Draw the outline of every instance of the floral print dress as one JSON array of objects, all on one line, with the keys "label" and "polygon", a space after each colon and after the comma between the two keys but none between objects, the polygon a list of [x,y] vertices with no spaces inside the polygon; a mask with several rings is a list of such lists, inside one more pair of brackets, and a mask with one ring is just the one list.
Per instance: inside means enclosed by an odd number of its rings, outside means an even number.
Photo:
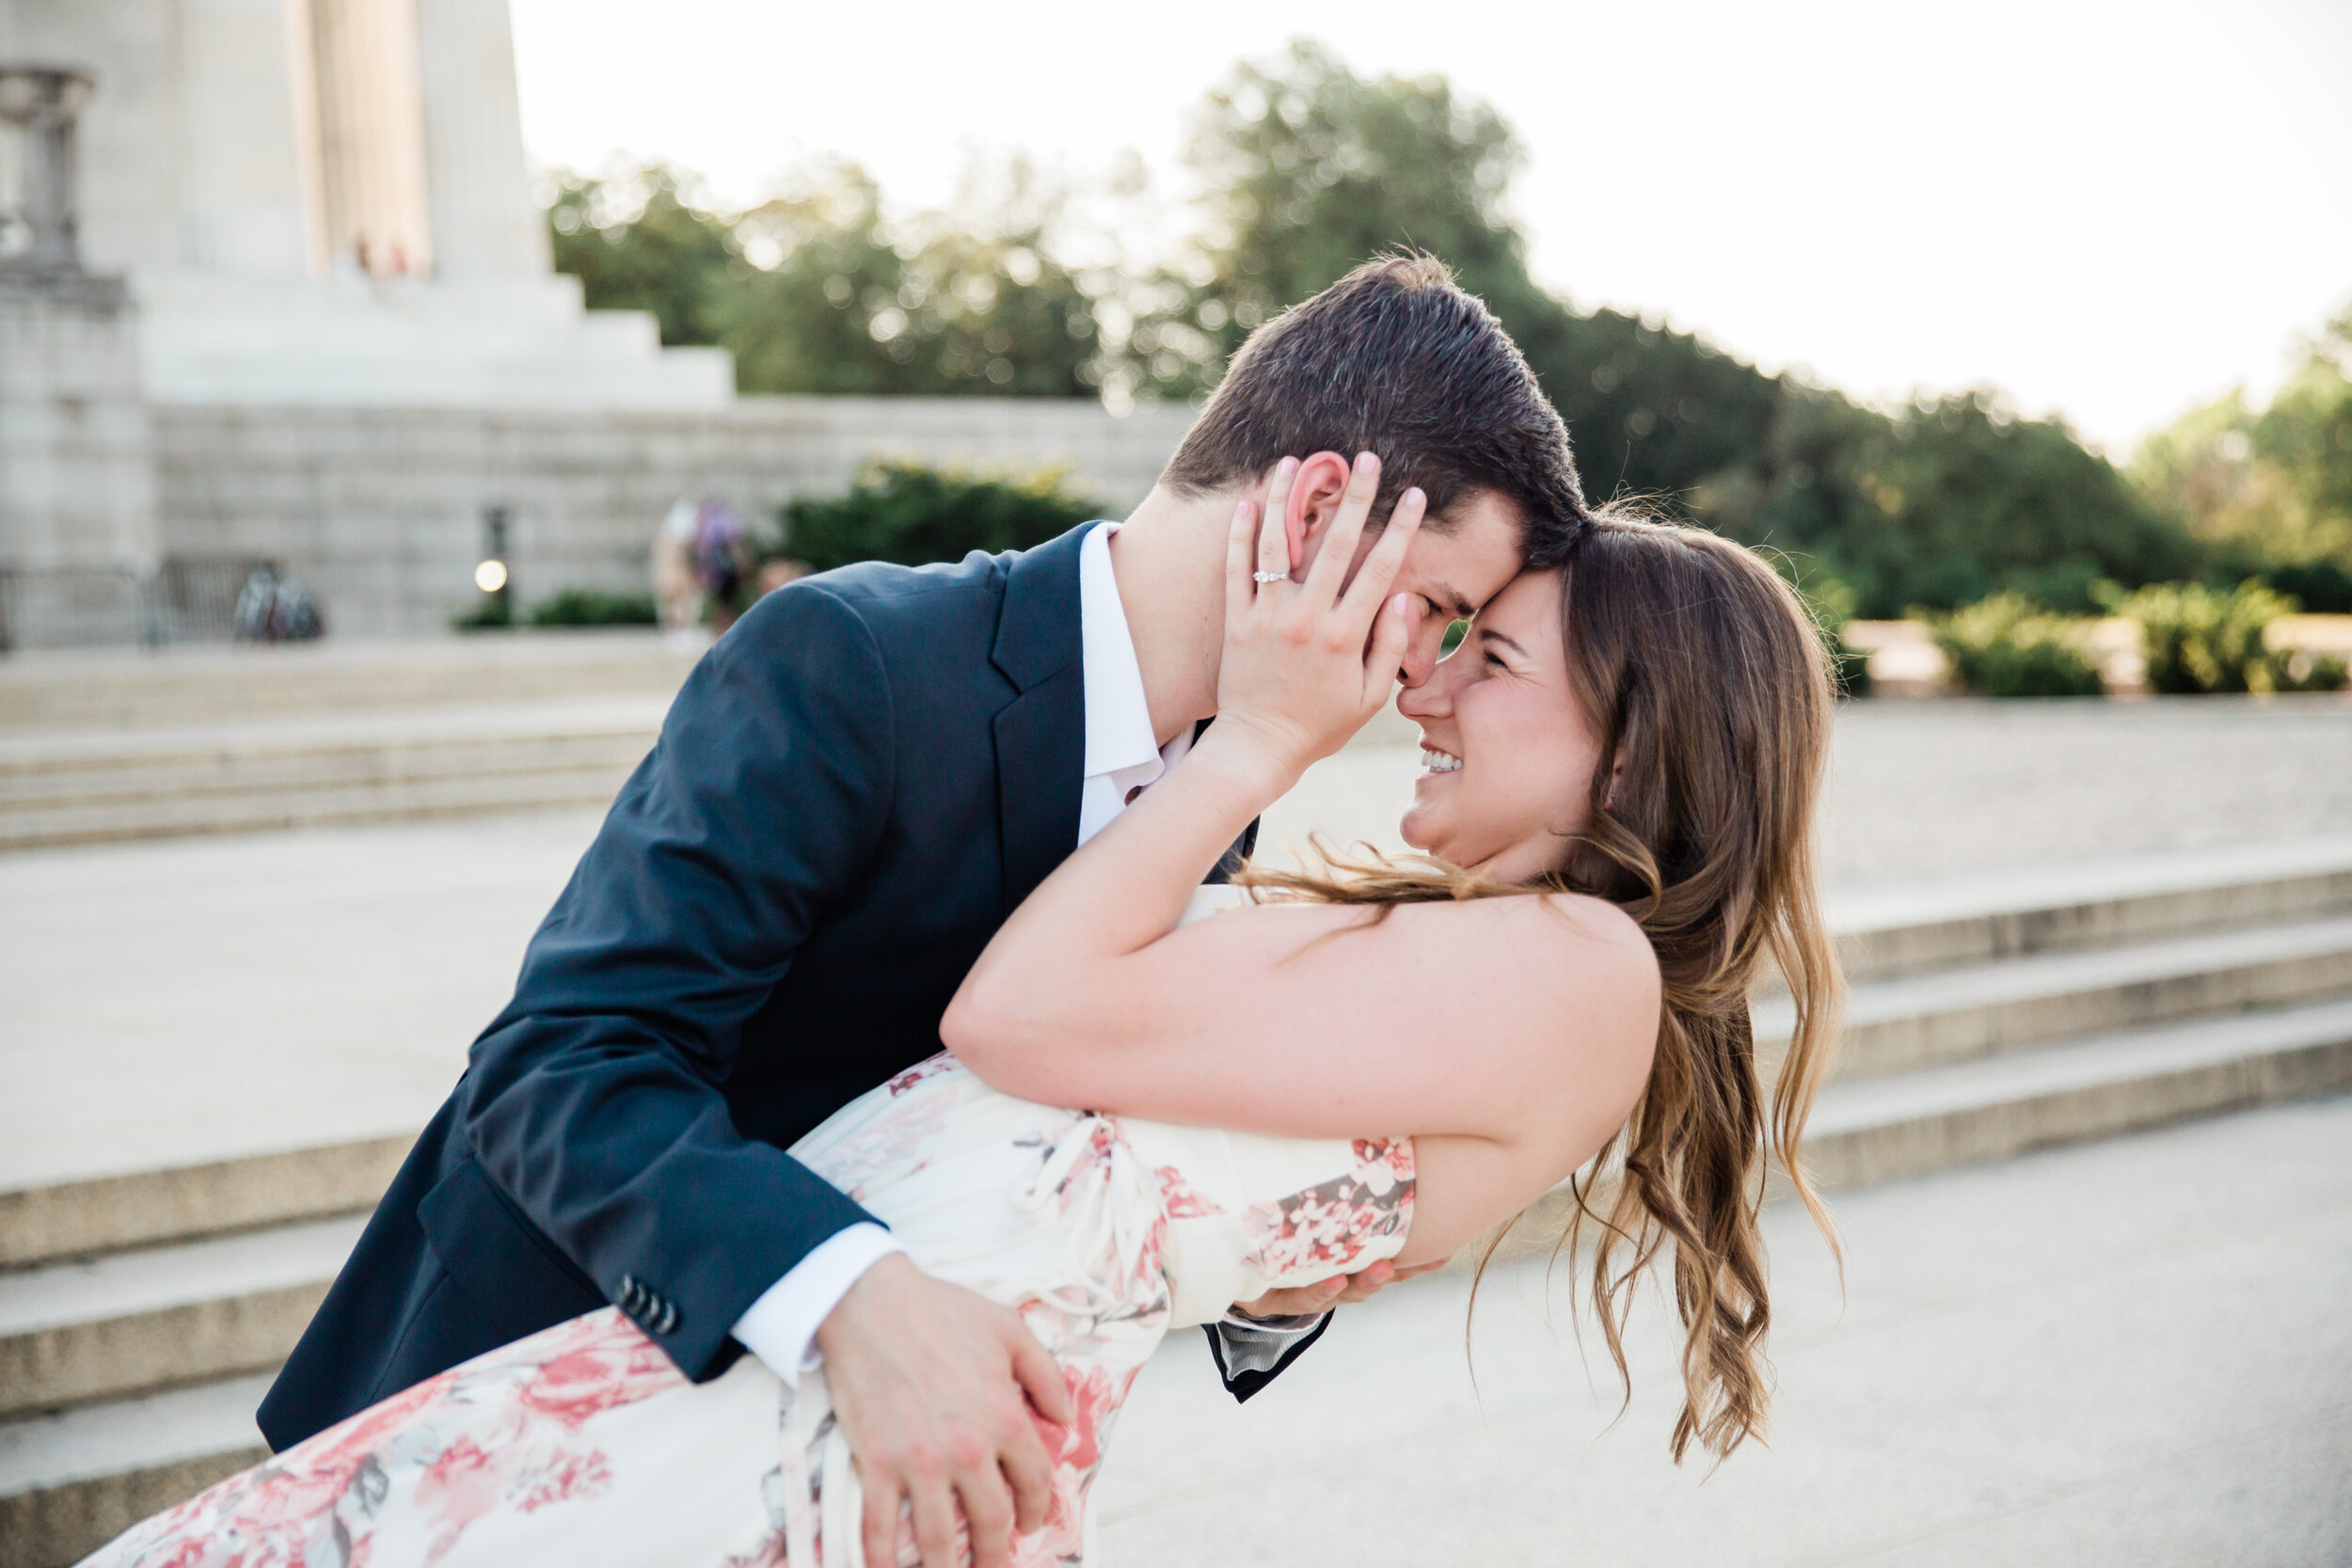
[{"label": "floral print dress", "polygon": [[[864,1568],[859,1482],[818,1368],[790,1387],[748,1354],[714,1381],[694,1386],[614,1307],[544,1330],[420,1384],[134,1528],[87,1561],[106,1568],[501,1568],[558,1561],[571,1568]],[[1301,1140],[1226,1132],[1045,1107],[995,1093],[942,1053],[852,1102],[793,1148],[794,1154],[882,1220],[924,1270],[1015,1307],[1062,1369],[1079,1415],[1069,1429],[1041,1426],[1056,1465],[1048,1523],[1016,1545],[1016,1568],[1088,1561],[1088,1496],[1115,1417],[1138,1370],[1172,1327],[1216,1321],[1232,1302],[1357,1271],[1402,1250],[1412,1215],[1414,1170],[1410,1140]]]}]

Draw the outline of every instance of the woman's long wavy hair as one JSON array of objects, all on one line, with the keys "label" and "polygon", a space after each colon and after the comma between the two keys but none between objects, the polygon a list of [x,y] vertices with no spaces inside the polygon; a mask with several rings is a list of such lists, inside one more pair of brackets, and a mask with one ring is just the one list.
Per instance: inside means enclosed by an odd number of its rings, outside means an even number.
[{"label": "woman's long wavy hair", "polygon": [[[1591,1302],[1629,1397],[1622,1333],[1640,1278],[1670,1243],[1676,1301],[1687,1334],[1682,1368],[1686,1398],[1671,1441],[1677,1463],[1694,1439],[1718,1460],[1764,1429],[1772,1379],[1762,1351],[1771,1314],[1759,1224],[1769,1144],[1834,1249],[1835,1234],[1801,1164],[1801,1137],[1837,1030],[1843,989],[1819,905],[1812,828],[1833,720],[1829,657],[1815,623],[1789,586],[1756,554],[1718,536],[1608,509],[1597,513],[1562,570],[1563,631],[1570,686],[1601,743],[1584,830],[1564,841],[1560,866],[1534,887],[1597,895],[1628,911],[1651,941],[1662,978],[1662,1006],[1652,1069],[1629,1122],[1569,1187],[1574,1205],[1555,1249],[1574,1252],[1588,1225],[1596,1227]],[[1527,894],[1531,890],[1426,858],[1344,858],[1295,873],[1249,867],[1236,881],[1323,901],[1376,905]],[[1752,1033],[1749,998],[1768,956],[1796,1001],[1796,1026],[1773,1078]],[[1478,1262],[1481,1275],[1503,1237],[1498,1232]]]}]

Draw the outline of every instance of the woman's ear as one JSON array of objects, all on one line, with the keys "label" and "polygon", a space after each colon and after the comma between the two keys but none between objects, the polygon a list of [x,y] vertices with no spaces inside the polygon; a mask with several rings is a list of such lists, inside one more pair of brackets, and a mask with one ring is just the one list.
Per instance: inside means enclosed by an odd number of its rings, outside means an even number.
[{"label": "woman's ear", "polygon": [[1293,575],[1307,571],[1321,542],[1338,514],[1352,470],[1348,460],[1335,451],[1323,451],[1305,459],[1294,481],[1282,519]]}]

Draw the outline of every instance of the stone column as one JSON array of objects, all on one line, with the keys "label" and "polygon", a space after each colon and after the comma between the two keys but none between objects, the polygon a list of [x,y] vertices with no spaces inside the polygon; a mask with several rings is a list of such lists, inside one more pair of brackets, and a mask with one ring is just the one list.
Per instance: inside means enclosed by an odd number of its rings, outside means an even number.
[{"label": "stone column", "polygon": [[507,0],[415,0],[437,277],[454,282],[536,278],[551,273],[551,260],[543,218],[531,195],[520,132],[511,22]]},{"label": "stone column", "polygon": [[434,258],[414,0],[310,0],[326,237],[332,264],[380,277],[427,275]]},{"label": "stone column", "polygon": [[72,63],[95,78],[95,97],[77,123],[80,241],[90,264],[103,270],[168,270],[185,265],[185,227],[182,203],[184,118],[181,92],[183,75],[175,5],[168,0],[0,0],[0,60]]},{"label": "stone column", "polygon": [[[286,36],[300,8],[285,0],[178,0],[180,207],[184,247],[178,263],[193,273],[233,278],[293,280],[312,271],[306,224],[305,143],[313,135],[310,116],[296,118],[294,72],[300,63]],[[112,82],[102,75],[101,87],[111,97]]]},{"label": "stone column", "polygon": [[7,258],[8,267],[40,276],[80,272],[76,198],[76,119],[90,92],[93,79],[81,70],[42,65],[0,65],[0,119],[16,131],[16,208],[9,215],[21,239]]},{"label": "stone column", "polygon": [[75,241],[73,119],[90,85],[87,73],[67,69],[0,65],[0,123],[14,139],[21,188],[16,214],[26,239],[21,250],[0,261],[0,644],[139,633],[159,554],[150,421],[140,385],[135,322],[122,280],[84,272]]}]

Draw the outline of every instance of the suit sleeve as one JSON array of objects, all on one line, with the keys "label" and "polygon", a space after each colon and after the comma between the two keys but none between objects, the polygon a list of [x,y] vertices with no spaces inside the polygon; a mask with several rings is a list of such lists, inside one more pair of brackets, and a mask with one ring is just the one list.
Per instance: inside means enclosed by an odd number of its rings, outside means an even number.
[{"label": "suit sleeve", "polygon": [[895,738],[888,681],[872,634],[851,607],[823,585],[804,583],[769,594],[697,666],[672,706],[656,747],[630,780],[527,952],[514,1001],[474,1045],[458,1109],[483,1171],[610,1302],[663,1301],[674,1309],[653,1314],[658,1341],[690,1378],[713,1377],[733,1359],[728,1331],[748,1306],[827,1237],[872,1216],[787,1154],[738,1133],[719,1088],[736,1066],[745,1024],[786,974],[815,922],[856,881],[879,844],[889,808]]}]

